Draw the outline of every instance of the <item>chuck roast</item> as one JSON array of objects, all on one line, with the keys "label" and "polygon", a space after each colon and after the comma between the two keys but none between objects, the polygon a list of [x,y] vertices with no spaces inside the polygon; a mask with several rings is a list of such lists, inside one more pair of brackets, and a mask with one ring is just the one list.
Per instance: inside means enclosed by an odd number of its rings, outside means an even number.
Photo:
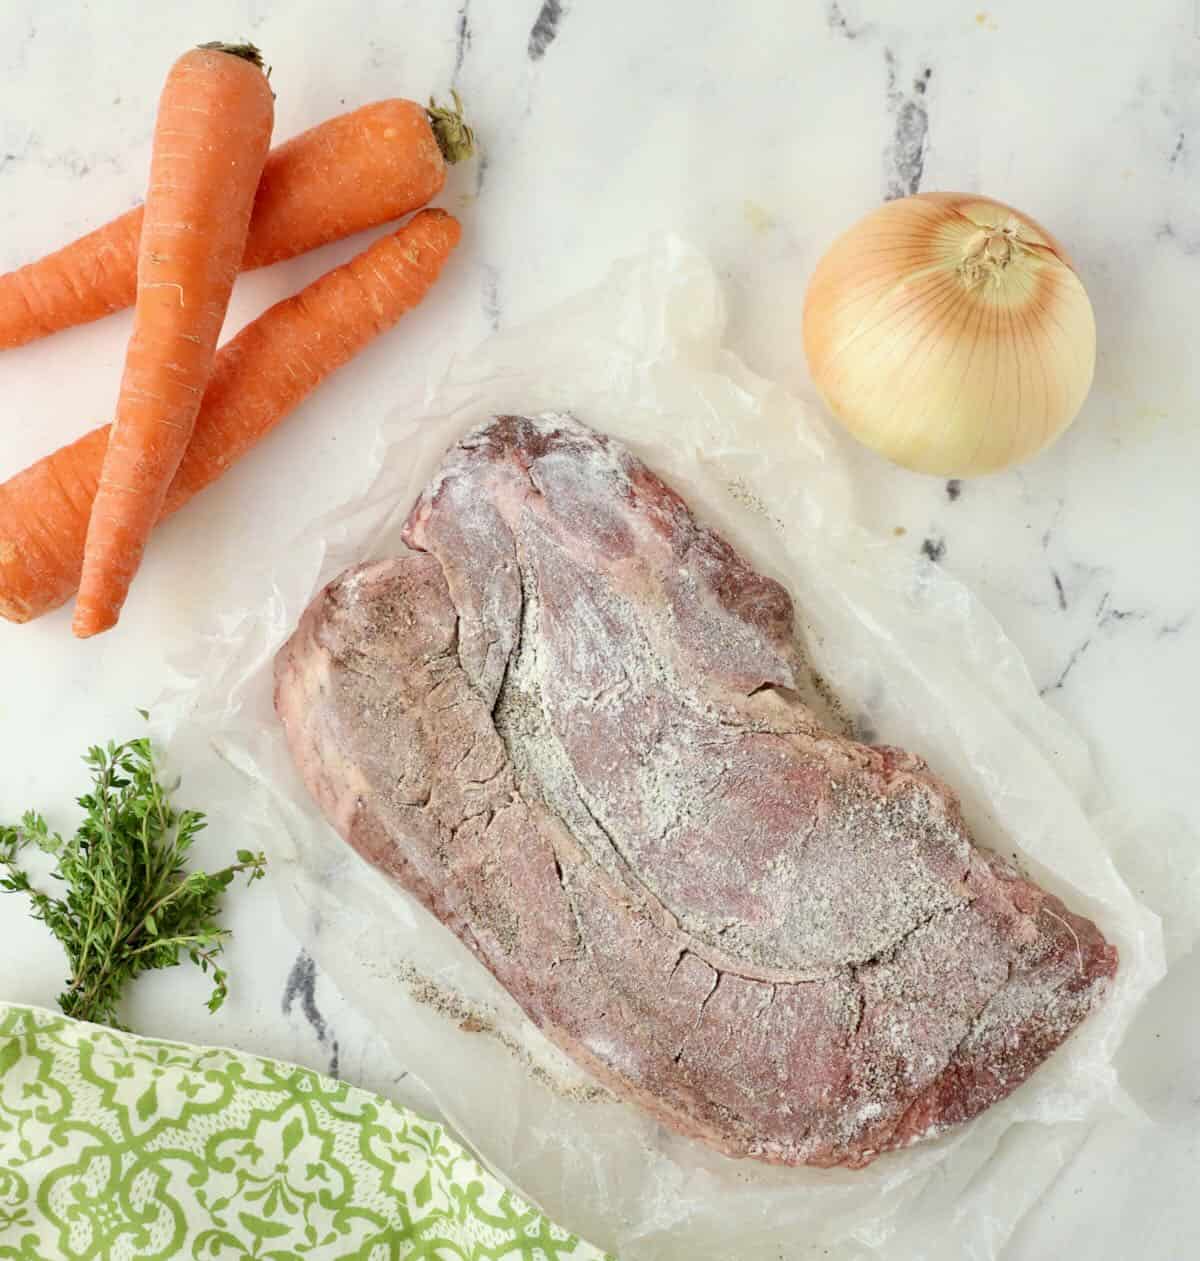
[{"label": "chuck roast", "polygon": [[618,1094],[727,1154],[790,1164],[859,1165],[972,1117],[1019,1086],[1102,999],[1118,959],[1095,926],[970,840],[954,795],[912,754],[860,744],[825,730],[802,698],[805,674],[789,595],[694,518],[684,501],[623,446],[564,415],[495,418],[454,447],[407,519],[401,556],[348,570],[318,595],[276,660],[276,704],[297,767],[329,821],[361,855],[397,880],[468,945],[547,1035]]}]

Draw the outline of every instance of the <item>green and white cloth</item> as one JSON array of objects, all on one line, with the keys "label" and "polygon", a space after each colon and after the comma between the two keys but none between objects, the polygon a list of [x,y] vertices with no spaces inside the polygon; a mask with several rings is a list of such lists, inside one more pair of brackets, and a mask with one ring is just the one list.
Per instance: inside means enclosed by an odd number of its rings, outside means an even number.
[{"label": "green and white cloth", "polygon": [[176,1261],[378,1261],[484,1259],[523,1261],[603,1261],[603,1254],[545,1219],[487,1173],[441,1126],[374,1095],[302,1068],[235,1052],[139,1038],[35,1009],[0,1003],[0,1257],[36,1261]]}]

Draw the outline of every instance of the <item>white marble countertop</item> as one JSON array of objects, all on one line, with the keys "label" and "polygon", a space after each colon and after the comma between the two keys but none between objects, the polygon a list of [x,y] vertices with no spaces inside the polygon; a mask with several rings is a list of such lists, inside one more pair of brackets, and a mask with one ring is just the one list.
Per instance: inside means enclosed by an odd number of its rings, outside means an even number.
[{"label": "white marble countertop", "polygon": [[[130,206],[141,196],[156,96],[168,62],[193,41],[249,37],[274,67],[279,137],[371,98],[462,91],[486,158],[454,172],[441,201],[464,220],[465,240],[451,272],[420,311],[300,410],[267,445],[158,536],[118,633],[82,644],[71,639],[67,611],[26,627],[0,624],[0,819],[36,803],[68,827],[87,743],[137,732],[134,710],[161,690],[169,646],[212,610],[227,572],[248,549],[265,556],[359,483],[392,383],[432,371],[448,355],[597,278],[613,258],[640,248],[654,229],[677,229],[710,253],[728,284],[732,346],[755,368],[812,398],[798,338],[804,282],[830,236],[887,195],[934,188],[982,190],[1029,210],[1069,244],[1095,300],[1100,338],[1096,388],[1079,422],[1048,455],[1014,472],[960,485],[898,472],[863,452],[850,452],[875,525],[904,535],[975,589],[1021,648],[1046,696],[1088,736],[1115,797],[1196,820],[1196,700],[1200,687],[1200,508],[1195,490],[1200,451],[1194,297],[1200,290],[1200,12],[1194,0],[984,1],[878,0],[636,3],[632,0],[361,0],[344,5],[268,0],[78,6],[9,0],[0,12],[0,270],[20,264]],[[1200,1080],[1199,955],[1192,953],[1151,998],[1120,1057],[1130,1089],[1156,1124],[1099,1125],[1003,1253],[1014,1261],[1057,1256],[1184,1258],[1200,1253]],[[262,888],[230,898],[232,999],[215,1019],[204,1013],[199,979],[182,970],[147,979],[128,1012],[145,1033],[225,1043],[310,1064],[403,1097],[404,1069],[313,965]],[[129,326],[127,314],[2,356],[0,477],[109,415]],[[15,899],[0,900],[0,997],[52,1006],[64,970],[55,946]],[[235,326],[358,248],[353,241],[244,279],[229,318]],[[206,837],[201,853],[215,862],[240,842],[230,834]]]}]

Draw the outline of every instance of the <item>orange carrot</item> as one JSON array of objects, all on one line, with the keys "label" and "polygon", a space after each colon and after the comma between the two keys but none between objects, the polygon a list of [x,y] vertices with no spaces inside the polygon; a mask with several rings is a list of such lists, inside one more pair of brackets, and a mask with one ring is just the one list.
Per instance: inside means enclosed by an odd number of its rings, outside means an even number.
[{"label": "orange carrot", "polygon": [[89,637],[115,625],[169,487],[185,452],[212,369],[217,342],[245,246],[252,206],[269,145],[273,116],[273,96],[257,50],[250,46],[208,45],[185,53],[170,70],[160,99],[138,262],[138,298],[116,411],[89,525],[73,629],[78,637]]},{"label": "orange carrot", "polygon": [[[325,274],[300,292],[270,308],[228,342],[218,354],[190,444],[167,495],[160,519],[176,511],[233,465],[324,380],[422,299],[460,238],[459,222],[441,210],[424,210],[397,232],[384,237],[351,261]],[[0,484],[0,616],[17,623],[31,620],[67,602],[79,582],[88,519],[108,441],[109,426],[101,426]]]},{"label": "orange carrot", "polygon": [[[405,215],[427,204],[444,186],[447,162],[458,162],[472,154],[473,137],[455,93],[455,108],[423,107],[408,99],[387,99],[335,117],[296,136],[271,151],[263,167],[241,267],[243,271],[275,263]],[[36,262],[0,276],[0,349],[13,347],[131,306],[136,298],[137,253],[144,213],[140,206]]]}]

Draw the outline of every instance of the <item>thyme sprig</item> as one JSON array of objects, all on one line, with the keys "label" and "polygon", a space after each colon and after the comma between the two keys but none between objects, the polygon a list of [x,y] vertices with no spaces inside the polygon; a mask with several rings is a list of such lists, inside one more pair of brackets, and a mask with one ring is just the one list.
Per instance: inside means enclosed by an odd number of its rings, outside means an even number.
[{"label": "thyme sprig", "polygon": [[[121,1028],[118,1007],[128,985],[144,972],[178,965],[185,956],[212,978],[209,1011],[218,1010],[227,996],[227,974],[217,961],[230,931],[217,923],[222,896],[239,873],[247,873],[250,883],[264,876],[265,855],[239,849],[236,862],[213,873],[185,870],[197,834],[207,826],[203,812],[176,808],[161,778],[150,741],[144,738],[90,748],[85,758],[93,779],[92,791],[76,799],[86,815],[72,839],[50,832],[43,815],[29,810],[16,827],[0,827],[0,889],[28,895],[34,913],[66,949],[71,973],[58,1004],[68,1016]],[[64,886],[59,897],[36,888],[19,860],[30,845],[54,858],[53,877]]]}]

